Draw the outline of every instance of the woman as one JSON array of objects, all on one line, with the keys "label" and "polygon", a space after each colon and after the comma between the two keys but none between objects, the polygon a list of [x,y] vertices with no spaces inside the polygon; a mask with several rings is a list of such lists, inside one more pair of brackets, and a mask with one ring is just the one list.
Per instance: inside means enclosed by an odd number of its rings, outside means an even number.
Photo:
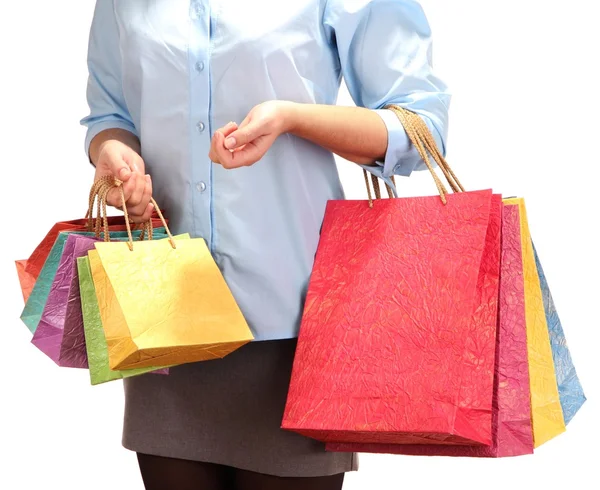
[{"label": "woman", "polygon": [[[419,158],[394,114],[383,107],[397,103],[422,115],[444,149],[449,97],[443,84],[431,70],[431,35],[425,15],[417,2],[410,0],[97,0],[90,38],[88,100],[91,114],[82,121],[87,127],[86,149],[99,177],[111,174],[123,180],[128,213],[137,223],[147,220],[152,213],[151,194],[166,211],[173,231],[205,238],[257,340],[221,360],[186,365],[172,369],[170,376],[142,376],[124,381],[126,402],[123,446],[137,452],[143,479],[147,489],[340,489],[345,472],[357,469],[355,455],[326,453],[322,444],[280,429],[303,303],[327,200],[344,198],[332,153],[361,165],[384,179],[422,169]],[[334,106],[342,76],[358,107]],[[108,197],[113,206],[121,205],[117,193]]]}]

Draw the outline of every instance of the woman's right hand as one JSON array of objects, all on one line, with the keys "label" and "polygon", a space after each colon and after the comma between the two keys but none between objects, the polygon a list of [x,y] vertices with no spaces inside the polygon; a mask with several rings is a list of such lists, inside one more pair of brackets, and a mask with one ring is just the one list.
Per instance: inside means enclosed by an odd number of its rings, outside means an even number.
[{"label": "woman's right hand", "polygon": [[[143,223],[149,221],[155,207],[151,204],[152,191],[152,184],[150,176],[145,174],[145,165],[141,156],[128,145],[117,139],[109,139],[102,142],[97,154],[95,180],[108,175],[121,180],[128,214],[133,223]],[[122,210],[122,197],[119,189],[112,189],[107,196],[107,204]]]}]

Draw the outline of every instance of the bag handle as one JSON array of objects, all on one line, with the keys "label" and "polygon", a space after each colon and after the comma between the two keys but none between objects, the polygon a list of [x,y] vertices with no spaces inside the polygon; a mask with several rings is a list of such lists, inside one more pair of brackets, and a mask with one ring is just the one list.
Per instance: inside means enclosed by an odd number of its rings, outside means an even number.
[{"label": "bag handle", "polygon": [[96,200],[101,182],[99,180],[94,182],[90,190],[89,197],[88,205],[88,209],[85,216],[85,219],[88,220],[87,227],[88,232],[94,231],[96,235],[96,239],[100,237],[102,220],[102,208],[100,199],[98,199],[97,204],[97,208],[96,219],[93,218],[93,214],[94,204],[96,204]]},{"label": "bag handle", "polygon": [[[103,232],[105,241],[109,241],[108,214],[106,208],[106,200],[105,191],[109,191],[112,186],[106,187],[105,179],[102,178],[95,181],[90,191],[88,209],[85,217],[88,221],[87,227],[88,231],[94,231],[97,239]],[[145,239],[145,233],[148,233],[148,238],[152,240],[152,227],[150,223],[142,225],[142,229],[139,237],[140,241]],[[95,220],[93,217],[94,204],[97,204],[97,212]],[[133,228],[139,229],[139,225]],[[151,226],[145,226],[149,224]]]},{"label": "bag handle", "polygon": [[[102,227],[104,232],[104,242],[110,242],[107,208],[107,199],[109,191],[114,188],[118,188],[120,192],[128,237],[128,245],[130,250],[133,251],[133,240],[129,215],[127,210],[125,198],[121,180],[108,176],[100,178],[94,182],[90,191],[89,204],[88,211],[85,218],[89,219],[88,226],[91,229],[93,225],[98,238]],[[165,229],[173,249],[177,248],[175,242],[164,217],[154,198],[151,197],[151,202],[154,206]],[[148,239],[152,240],[153,236],[152,229],[153,231],[151,219],[144,223],[140,236],[140,240],[144,240],[144,234],[147,233]],[[92,216],[94,205],[97,201],[97,215],[95,224]]]},{"label": "bag handle", "polygon": [[[385,109],[391,110],[398,118],[406,132],[411,142],[418,152],[421,158],[429,170],[433,178],[443,203],[447,203],[446,196],[449,192],[438,176],[433,167],[427,153],[429,153],[443,173],[445,178],[453,192],[464,192],[465,190],[440,151],[434,138],[429,129],[423,120],[419,115],[400,106],[393,104],[385,106]],[[373,186],[375,190],[376,198],[380,198],[379,184],[376,176],[372,175]],[[364,170],[365,177],[369,198],[370,207],[372,207],[372,201],[371,192],[366,174],[366,170]],[[391,190],[387,184],[388,196],[392,197]]]},{"label": "bag handle", "polygon": [[[374,192],[376,199],[381,199],[381,194],[380,187],[378,178],[374,174],[370,174]],[[369,183],[368,177],[368,173],[363,167],[363,172],[364,176],[370,203],[370,207],[372,207],[372,202],[373,200]],[[388,197],[393,198],[394,196],[391,187],[387,183],[385,184]],[[395,179],[393,175],[390,178],[393,184],[395,185]]]}]

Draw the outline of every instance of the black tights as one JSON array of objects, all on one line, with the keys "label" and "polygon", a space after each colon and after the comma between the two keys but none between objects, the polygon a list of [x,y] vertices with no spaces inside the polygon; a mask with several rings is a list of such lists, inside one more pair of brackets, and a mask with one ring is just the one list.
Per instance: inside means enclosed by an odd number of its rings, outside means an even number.
[{"label": "black tights", "polygon": [[146,490],[342,490],[344,474],[321,477],[293,478],[284,478],[261,474],[214,464],[168,458],[137,453],[138,461]]}]

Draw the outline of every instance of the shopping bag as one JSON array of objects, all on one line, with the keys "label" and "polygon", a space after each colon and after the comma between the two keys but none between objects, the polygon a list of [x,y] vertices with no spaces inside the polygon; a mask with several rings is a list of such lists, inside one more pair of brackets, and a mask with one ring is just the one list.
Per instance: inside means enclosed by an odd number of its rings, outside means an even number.
[{"label": "shopping bag", "polygon": [[153,372],[157,374],[168,374],[168,368],[156,368],[152,367],[136,369],[116,371],[111,370],[109,366],[108,348],[102,325],[88,257],[84,256],[76,259],[80,295],[81,309],[83,318],[85,341],[91,384],[95,385],[111,381]]},{"label": "shopping bag", "polygon": [[35,283],[36,279],[33,275],[29,273],[25,270],[27,261],[25,260],[16,260],[15,263],[17,271],[19,282],[21,289],[24,302],[27,302]]},{"label": "shopping bag", "polygon": [[[59,222],[54,225],[35,249],[32,253],[29,258],[25,260],[25,270],[36,279],[39,275],[58,236],[62,232],[88,231],[92,231],[89,227],[90,220],[87,218]],[[126,228],[123,216],[106,217],[110,231],[126,231]],[[151,220],[152,226],[155,228],[162,226],[159,218],[155,214]]]},{"label": "shopping bag", "polygon": [[[97,233],[102,226],[105,231],[124,231],[127,229],[123,216],[111,217],[106,216],[106,206],[97,197],[96,182],[92,187],[85,219],[79,219],[59,222],[54,225],[28,259],[15,261],[23,297],[26,303],[37,279],[60,232],[74,231],[85,231],[92,232],[94,227]],[[150,230],[154,227],[160,227],[161,221],[155,210],[151,217],[150,223],[145,224],[144,227]],[[95,205],[97,205],[97,219],[93,218]]]},{"label": "shopping bag", "polygon": [[89,368],[87,357],[87,353],[85,337],[77,263],[77,259],[81,257],[86,257],[89,249],[93,248],[93,243],[98,240],[94,237],[88,237],[75,234],[71,234],[67,240],[75,240],[74,248],[71,263],[71,280],[68,291],[68,296],[64,316],[64,332],[61,339],[58,363],[63,366]]},{"label": "shopping bag", "polygon": [[[251,332],[204,240],[200,238],[178,240],[170,239],[134,243],[95,243],[95,249],[88,254],[101,317],[108,346],[111,369],[137,368],[158,365],[175,365],[223,357],[254,339]],[[107,180],[107,186],[119,185],[118,181]]]},{"label": "shopping bag", "polygon": [[[100,239],[76,233],[66,233],[66,239],[56,273],[53,281],[37,328],[31,342],[61,367],[87,368],[87,359],[82,317],[79,299],[79,290],[76,266],[76,258],[87,254]],[[165,229],[160,227],[153,233],[159,238],[167,236],[160,232]],[[118,240],[126,237],[119,237],[117,233],[113,233],[113,239]]]},{"label": "shopping bag", "polygon": [[[85,353],[85,344],[82,351],[78,349],[82,356],[75,357],[74,362],[69,364],[60,362],[60,356],[61,346],[64,336],[66,313],[69,304],[70,290],[72,282],[74,261],[75,234],[66,235],[66,239],[53,281],[37,327],[32,338],[32,343],[59,365],[67,367],[74,367],[87,368],[87,357]],[[90,236],[85,238],[93,240]]]},{"label": "shopping bag", "polygon": [[[67,238],[70,233],[80,234],[86,236],[95,236],[94,232],[86,232],[79,231],[75,232],[60,232],[47,258],[21,314],[21,318],[32,334],[35,333],[39,323],[57,272]],[[121,240],[128,239],[128,235],[127,231],[119,232],[120,231],[110,232],[111,239],[116,240]],[[138,238],[142,232],[138,230],[133,232],[133,237]],[[164,228],[158,228],[155,233],[164,233]]]},{"label": "shopping bag", "polygon": [[565,422],[562,410],[553,358],[540,281],[536,265],[525,205],[524,198],[512,198],[504,200],[508,204],[515,204],[519,206],[521,225],[521,232],[525,295],[526,320],[532,413],[532,420],[535,448],[566,430]]},{"label": "shopping bag", "polygon": [[410,455],[484,457],[503,457],[529,454],[533,453],[533,438],[531,420],[527,342],[525,319],[523,268],[521,249],[519,210],[517,205],[505,205],[503,209],[502,224],[502,246],[498,320],[492,427],[492,444],[488,446],[373,444],[344,444],[330,443],[326,445],[328,451],[385,453]]},{"label": "shopping bag", "polygon": [[571,357],[567,344],[562,324],[559,317],[540,261],[535,247],[532,243],[536,266],[540,282],[545,313],[550,339],[553,360],[559,395],[565,425],[569,423],[584,403],[586,398]]},{"label": "shopping bag", "polygon": [[309,285],[282,427],[325,442],[473,444],[490,444],[498,285],[501,198],[489,190],[448,195],[431,168],[441,196],[360,201],[330,201],[327,206],[314,266]]}]

